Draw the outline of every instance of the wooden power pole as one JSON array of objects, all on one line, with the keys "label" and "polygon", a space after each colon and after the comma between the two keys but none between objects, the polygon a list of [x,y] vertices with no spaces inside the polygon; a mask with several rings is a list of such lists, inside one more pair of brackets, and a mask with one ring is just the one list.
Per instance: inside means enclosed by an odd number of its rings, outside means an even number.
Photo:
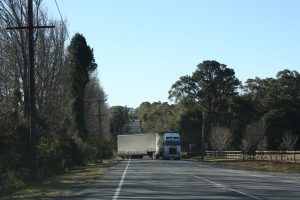
[{"label": "wooden power pole", "polygon": [[36,142],[37,138],[36,127],[36,109],[35,88],[35,69],[34,62],[35,64],[34,49],[34,29],[43,28],[54,28],[54,26],[34,26],[33,23],[33,0],[28,0],[28,19],[27,26],[23,27],[10,27],[6,29],[8,30],[19,29],[28,29],[28,37],[29,45],[28,49],[29,53],[29,74],[28,72],[29,78],[28,76],[29,84],[29,115],[30,137],[30,142],[31,162],[31,177],[32,179],[36,179],[37,160],[36,151]]},{"label": "wooden power pole", "polygon": [[98,116],[99,118],[98,117],[99,121],[99,128],[100,134],[101,134],[99,138],[100,146],[100,163],[104,162],[103,161],[103,150],[104,152],[103,145],[103,130],[102,121],[101,117],[103,116],[107,116],[106,115],[102,115],[101,112],[101,102],[104,102],[108,100],[106,99],[97,99],[99,100],[94,100],[94,102],[98,102],[98,115],[94,115],[94,116]]},{"label": "wooden power pole", "polygon": [[203,116],[202,119],[203,119],[202,122],[202,131],[201,138],[202,136],[201,147],[201,161],[204,162],[205,150],[205,133],[206,129],[205,131],[206,116],[206,112],[204,111],[203,110],[202,115]]},{"label": "wooden power pole", "polygon": [[34,65],[34,35],[33,30],[34,32],[33,21],[33,4],[32,0],[28,0],[28,26],[29,34],[28,32],[29,46],[29,99],[30,121],[30,138],[31,160],[31,176],[34,180],[36,177],[36,161],[37,163],[36,150],[36,120],[35,89],[35,83],[34,70],[35,72]]}]

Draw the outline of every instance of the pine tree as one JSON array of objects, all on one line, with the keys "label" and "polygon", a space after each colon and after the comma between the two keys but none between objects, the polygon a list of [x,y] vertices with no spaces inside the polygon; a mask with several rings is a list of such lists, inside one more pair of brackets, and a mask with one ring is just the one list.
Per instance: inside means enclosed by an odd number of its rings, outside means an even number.
[{"label": "pine tree", "polygon": [[85,141],[87,137],[87,132],[84,121],[84,93],[85,87],[89,80],[90,74],[96,69],[97,65],[95,61],[93,53],[93,49],[87,44],[86,40],[83,35],[77,33],[72,39],[70,44],[68,48],[68,54],[66,59],[66,63],[70,69],[71,85],[71,103],[72,127],[73,131],[78,132],[82,140]]}]

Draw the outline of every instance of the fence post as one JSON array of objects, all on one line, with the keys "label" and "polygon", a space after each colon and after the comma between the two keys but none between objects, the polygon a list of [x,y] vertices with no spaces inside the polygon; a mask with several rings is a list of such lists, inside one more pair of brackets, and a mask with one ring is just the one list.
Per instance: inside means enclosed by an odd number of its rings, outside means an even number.
[{"label": "fence post", "polygon": [[293,151],[294,157],[294,164],[296,161],[296,156],[295,151]]}]

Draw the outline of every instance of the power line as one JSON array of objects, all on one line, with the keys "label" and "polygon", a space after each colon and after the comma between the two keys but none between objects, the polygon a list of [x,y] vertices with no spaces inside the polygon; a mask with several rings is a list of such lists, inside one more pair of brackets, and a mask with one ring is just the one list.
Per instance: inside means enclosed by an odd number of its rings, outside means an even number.
[{"label": "power line", "polygon": [[[55,3],[60,16],[62,22],[66,30],[67,30],[67,27],[66,26],[61,13],[60,9],[58,5],[57,0],[55,0]],[[68,32],[69,31],[66,31],[67,36],[70,41],[70,38]]]}]

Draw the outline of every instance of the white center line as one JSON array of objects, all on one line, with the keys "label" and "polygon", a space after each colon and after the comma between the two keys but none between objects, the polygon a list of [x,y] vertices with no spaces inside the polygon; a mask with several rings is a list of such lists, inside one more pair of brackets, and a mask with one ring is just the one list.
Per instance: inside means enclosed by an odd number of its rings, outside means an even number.
[{"label": "white center line", "polygon": [[217,187],[230,190],[235,192],[249,197],[257,200],[261,200],[260,198],[253,196],[243,192],[237,190],[226,186],[212,181],[195,175],[191,175],[194,177],[208,182],[216,186]]},{"label": "white center line", "polygon": [[126,167],[124,171],[121,179],[119,183],[118,188],[117,188],[113,197],[112,200],[117,200],[119,196],[122,186],[124,182],[125,177],[129,166],[130,160],[131,159],[129,159]]}]

